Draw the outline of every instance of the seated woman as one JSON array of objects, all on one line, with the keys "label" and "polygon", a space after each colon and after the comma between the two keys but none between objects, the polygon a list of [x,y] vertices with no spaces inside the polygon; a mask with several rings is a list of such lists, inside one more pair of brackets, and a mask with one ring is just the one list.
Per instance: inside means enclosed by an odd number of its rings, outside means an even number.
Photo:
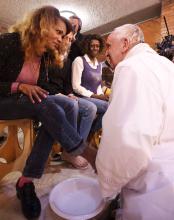
[{"label": "seated woman", "polygon": [[98,62],[97,57],[102,51],[104,44],[102,38],[98,35],[88,35],[83,42],[83,46],[85,54],[85,55],[81,57],[77,57],[74,61],[72,65],[72,86],[75,93],[80,96],[96,105],[97,109],[97,117],[92,127],[92,132],[94,132],[98,130],[102,127],[102,118],[107,109],[108,105],[108,96],[103,94],[102,87],[101,89],[102,73],[102,67],[100,63]]},{"label": "seated woman", "polygon": [[69,51],[74,34],[71,31],[69,34],[65,36],[62,42],[62,45],[60,49],[60,53],[63,54],[64,58],[64,64],[63,68],[59,68],[58,66],[51,66],[49,70],[49,76],[48,74],[49,81],[48,83],[44,83],[42,84],[42,88],[46,89],[51,94],[56,94],[57,98],[58,99],[62,100],[63,99],[67,101],[65,102],[72,102],[76,103],[74,105],[76,110],[76,114],[78,117],[78,123],[76,127],[80,135],[83,139],[85,142],[88,136],[93,122],[96,116],[97,109],[95,104],[87,100],[73,95],[73,91],[71,81],[71,68],[72,64],[71,61],[67,58],[68,52],[67,54],[67,50]]},{"label": "seated woman", "polygon": [[41,209],[40,201],[36,195],[34,186],[32,179],[41,177],[43,173],[45,164],[47,160],[54,141],[60,142],[62,146],[72,160],[78,160],[79,166],[87,166],[88,162],[84,158],[80,156],[86,150],[86,146],[74,127],[74,106],[64,102],[57,102],[57,97],[49,95],[47,91],[39,86],[48,76],[48,64],[53,63],[60,64],[61,59],[58,50],[62,41],[62,37],[70,32],[71,26],[67,20],[60,16],[59,10],[51,6],[46,6],[32,12],[22,21],[14,26],[10,33],[0,35],[0,120],[29,118],[39,120],[42,125],[37,135],[31,152],[26,162],[23,172],[16,185],[17,195],[21,202],[22,210],[26,218],[36,218],[40,215]]}]

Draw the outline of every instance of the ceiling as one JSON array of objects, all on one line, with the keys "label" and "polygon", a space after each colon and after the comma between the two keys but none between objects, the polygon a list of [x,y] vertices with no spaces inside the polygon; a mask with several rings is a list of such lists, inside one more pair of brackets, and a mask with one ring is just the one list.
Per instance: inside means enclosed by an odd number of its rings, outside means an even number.
[{"label": "ceiling", "polygon": [[89,33],[95,33],[104,34],[112,31],[114,27],[126,23],[137,23],[160,15],[161,9],[161,0],[0,0],[0,26],[7,27],[12,24],[17,20],[21,18],[24,14],[32,9],[45,5],[52,5],[56,7],[60,10],[70,10],[76,13],[82,20],[83,25],[82,32]]}]

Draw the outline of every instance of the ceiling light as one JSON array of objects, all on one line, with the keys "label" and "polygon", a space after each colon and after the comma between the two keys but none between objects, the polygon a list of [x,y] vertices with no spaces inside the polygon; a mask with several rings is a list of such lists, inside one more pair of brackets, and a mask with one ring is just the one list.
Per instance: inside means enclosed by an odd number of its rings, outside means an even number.
[{"label": "ceiling light", "polygon": [[60,11],[60,15],[68,19],[72,16],[73,16],[77,15],[73,12],[68,10],[62,10],[64,11]]}]

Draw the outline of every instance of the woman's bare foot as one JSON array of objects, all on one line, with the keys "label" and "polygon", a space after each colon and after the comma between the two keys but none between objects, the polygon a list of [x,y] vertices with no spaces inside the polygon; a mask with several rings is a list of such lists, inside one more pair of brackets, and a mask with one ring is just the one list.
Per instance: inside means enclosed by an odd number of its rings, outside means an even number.
[{"label": "woman's bare foot", "polygon": [[87,160],[92,166],[96,173],[96,169],[95,162],[97,153],[97,149],[90,144],[85,148],[85,149],[83,153],[82,154],[83,157],[87,159]]},{"label": "woman's bare foot", "polygon": [[89,164],[87,160],[83,157],[79,155],[77,156],[70,155],[70,154],[64,151],[61,156],[63,160],[64,160],[72,164],[75,168],[80,169],[87,169]]}]

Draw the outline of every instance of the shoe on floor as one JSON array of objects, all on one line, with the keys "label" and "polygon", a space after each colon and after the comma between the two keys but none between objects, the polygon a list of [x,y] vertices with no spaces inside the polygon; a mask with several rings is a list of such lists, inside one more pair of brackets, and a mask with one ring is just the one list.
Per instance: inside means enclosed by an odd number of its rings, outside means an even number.
[{"label": "shoe on floor", "polygon": [[62,153],[55,153],[55,154],[51,156],[50,166],[51,165],[59,165],[64,163],[64,161],[61,156]]},{"label": "shoe on floor", "polygon": [[41,206],[40,201],[37,196],[35,192],[35,188],[33,183],[31,182],[26,183],[21,187],[18,186],[19,180],[18,181],[16,185],[17,196],[18,198],[21,202],[22,211],[25,217],[28,219],[38,218],[40,216],[41,210]]},{"label": "shoe on floor", "polygon": [[56,161],[61,159],[61,153],[56,153],[52,155],[51,156],[51,161]]}]

